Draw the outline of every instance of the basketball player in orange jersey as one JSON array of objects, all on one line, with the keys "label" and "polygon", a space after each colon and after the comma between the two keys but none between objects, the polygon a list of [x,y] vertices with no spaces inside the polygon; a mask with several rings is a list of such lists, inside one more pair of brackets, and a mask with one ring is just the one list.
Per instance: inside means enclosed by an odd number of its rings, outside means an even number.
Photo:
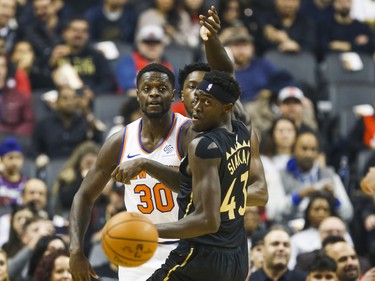
[{"label": "basketball player in orange jersey", "polygon": [[[181,140],[185,140],[186,144],[194,135],[188,127],[182,125],[188,120],[170,111],[170,105],[174,98],[174,78],[168,70],[163,68],[159,65],[150,65],[137,75],[137,96],[142,112],[142,118],[127,126],[124,131],[119,133],[108,139],[101,149],[96,163],[93,169],[89,172],[76,195],[72,206],[70,224],[71,241],[70,248],[71,256],[70,265],[74,281],[85,281],[96,275],[82,251],[82,243],[89,221],[91,208],[119,162],[129,161],[143,156],[170,166],[179,167],[181,158],[186,152]],[[156,223],[173,221],[177,220],[177,204],[174,195],[159,182],[144,173],[139,173],[136,179],[126,186],[125,202],[128,211],[137,211],[147,215]],[[146,280],[165,260],[171,250],[177,246],[177,239],[161,241],[156,254],[149,262],[137,268],[120,268],[119,273],[120,281],[127,281]],[[207,59],[211,63],[210,51],[214,50],[214,54],[219,54],[213,67],[217,66],[219,60],[227,60],[222,65],[222,70],[229,66],[232,70],[232,65],[216,35],[220,25],[215,8],[211,8],[208,14],[214,18],[201,17],[201,24],[207,28],[205,45],[207,52]]]}]

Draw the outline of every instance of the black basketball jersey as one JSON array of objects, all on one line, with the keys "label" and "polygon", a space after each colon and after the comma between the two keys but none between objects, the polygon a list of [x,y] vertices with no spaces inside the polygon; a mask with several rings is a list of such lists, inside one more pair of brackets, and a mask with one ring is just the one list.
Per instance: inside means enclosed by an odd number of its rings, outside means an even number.
[{"label": "black basketball jersey", "polygon": [[[243,123],[236,120],[232,121],[233,132],[229,132],[225,129],[221,128],[217,128],[199,135],[216,143],[219,149],[221,157],[221,161],[219,171],[221,190],[221,205],[220,210],[221,220],[221,224],[218,232],[193,238],[186,240],[203,244],[221,247],[235,247],[242,246],[245,234],[244,225],[244,217],[246,205],[248,178],[249,178],[251,153],[250,144],[250,133]],[[195,208],[193,203],[192,186],[192,178],[186,174],[186,168],[188,164],[188,157],[185,157],[180,166],[181,181],[180,186],[180,191],[177,199],[179,206],[179,219],[193,212]]]}]

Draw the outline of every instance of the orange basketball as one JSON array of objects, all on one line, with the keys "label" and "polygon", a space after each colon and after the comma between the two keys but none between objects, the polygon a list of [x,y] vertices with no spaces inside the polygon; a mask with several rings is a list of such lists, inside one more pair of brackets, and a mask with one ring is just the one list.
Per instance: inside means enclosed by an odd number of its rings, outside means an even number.
[{"label": "orange basketball", "polygon": [[103,250],[111,262],[117,265],[127,267],[136,267],[148,261],[153,255],[158,245],[158,233],[156,228],[152,221],[142,214],[133,212],[120,212],[111,218],[106,224],[103,229],[101,238]]}]

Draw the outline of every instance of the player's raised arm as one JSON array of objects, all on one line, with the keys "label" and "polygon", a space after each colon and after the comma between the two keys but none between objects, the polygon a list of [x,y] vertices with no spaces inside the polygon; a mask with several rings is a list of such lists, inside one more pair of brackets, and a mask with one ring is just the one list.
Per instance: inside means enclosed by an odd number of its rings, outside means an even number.
[{"label": "player's raised arm", "polygon": [[257,136],[253,129],[251,129],[251,158],[250,167],[248,192],[247,201],[247,206],[266,206],[268,199],[268,193],[267,184],[265,178],[263,165],[260,158],[259,149],[259,141]]},{"label": "player's raised arm", "polygon": [[234,66],[227,53],[218,36],[221,28],[220,21],[216,8],[212,5],[208,12],[208,17],[204,15],[200,15],[200,21],[201,27],[200,34],[205,46],[206,56],[208,63],[213,70],[225,71],[234,75]]},{"label": "player's raised arm", "polygon": [[122,140],[122,132],[119,132],[106,141],[100,151],[96,162],[93,168],[87,174],[74,198],[72,205],[70,217],[70,267],[73,281],[90,281],[90,275],[96,278],[98,278],[88,261],[83,252],[83,241],[91,216],[91,211],[95,201],[101,193],[103,189],[110,179],[111,173],[116,166],[120,152]]}]

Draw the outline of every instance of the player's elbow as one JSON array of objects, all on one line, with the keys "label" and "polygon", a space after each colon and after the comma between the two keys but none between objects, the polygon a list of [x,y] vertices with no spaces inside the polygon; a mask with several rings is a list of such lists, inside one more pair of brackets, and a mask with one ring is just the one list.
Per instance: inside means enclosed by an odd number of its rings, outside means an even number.
[{"label": "player's elbow", "polygon": [[269,197],[267,186],[267,185],[264,181],[264,183],[256,185],[250,186],[248,190],[247,199],[247,205],[250,206],[258,206],[263,207],[267,204]]},{"label": "player's elbow", "polygon": [[204,228],[206,233],[216,233],[219,229],[221,223],[220,214],[218,215],[206,216],[204,220],[203,221]]}]

